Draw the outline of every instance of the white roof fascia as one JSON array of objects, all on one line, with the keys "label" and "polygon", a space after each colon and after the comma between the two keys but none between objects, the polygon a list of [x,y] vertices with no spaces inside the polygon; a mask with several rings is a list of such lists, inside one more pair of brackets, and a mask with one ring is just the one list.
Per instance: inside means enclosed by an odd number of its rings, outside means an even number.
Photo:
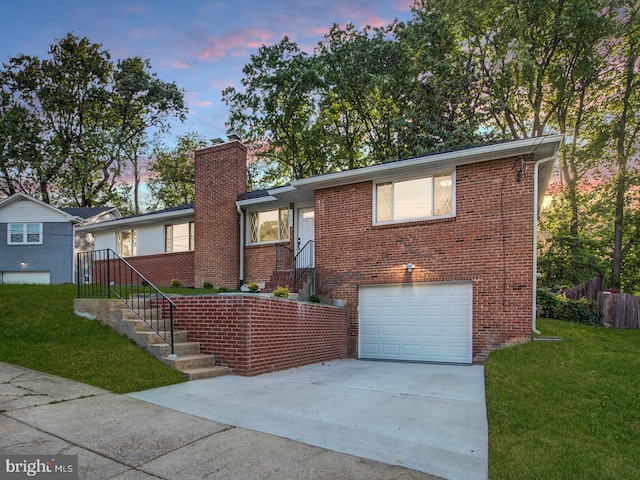
[{"label": "white roof fascia", "polygon": [[0,208],[5,205],[8,205],[17,201],[21,199],[34,202],[55,212],[65,216],[70,222],[76,223],[80,223],[84,220],[82,218],[68,214],[68,213],[29,195],[22,192],[17,192],[1,200],[0,201]]},{"label": "white roof fascia", "polygon": [[155,214],[151,213],[134,217],[121,218],[77,227],[76,231],[87,231],[91,232],[95,231],[108,230],[118,228],[156,223],[160,223],[167,220],[172,220],[177,218],[192,217],[194,216],[194,209],[191,208]]},{"label": "white roof fascia", "polygon": [[243,208],[264,203],[268,203],[273,202],[278,200],[277,198],[270,195],[261,197],[255,198],[236,201],[236,205]]},{"label": "white roof fascia", "polygon": [[432,166],[436,168],[440,166],[454,166],[487,161],[513,156],[537,153],[536,159],[553,156],[557,152],[564,137],[563,135],[551,135],[543,137],[537,137],[447,152],[385,163],[357,169],[349,170],[296,180],[290,186],[302,189],[315,189],[366,181],[385,175],[407,171],[423,166]]}]

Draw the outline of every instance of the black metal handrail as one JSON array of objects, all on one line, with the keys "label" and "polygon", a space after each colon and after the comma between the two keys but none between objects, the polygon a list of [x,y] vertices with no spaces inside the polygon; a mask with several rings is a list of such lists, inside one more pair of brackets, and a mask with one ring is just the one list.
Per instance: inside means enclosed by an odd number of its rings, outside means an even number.
[{"label": "black metal handrail", "polygon": [[314,240],[309,240],[299,251],[295,256],[293,261],[295,273],[294,282],[294,287],[298,282],[307,272],[315,267],[314,258],[315,243]]},{"label": "black metal handrail", "polygon": [[77,253],[77,274],[78,298],[118,298],[166,342],[171,348],[171,354],[174,354],[174,312],[176,305],[162,292],[150,282],[128,262],[110,249]]}]

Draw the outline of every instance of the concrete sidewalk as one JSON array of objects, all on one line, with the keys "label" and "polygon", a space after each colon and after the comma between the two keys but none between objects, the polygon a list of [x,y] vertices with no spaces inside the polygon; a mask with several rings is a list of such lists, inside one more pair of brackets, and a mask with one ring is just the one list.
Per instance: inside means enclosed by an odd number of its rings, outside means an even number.
[{"label": "concrete sidewalk", "polygon": [[78,455],[79,480],[137,480],[158,479],[175,480],[222,479],[328,479],[381,479],[424,480],[437,478],[421,472],[331,451],[267,434],[219,423],[69,380],[0,362],[0,455]]}]

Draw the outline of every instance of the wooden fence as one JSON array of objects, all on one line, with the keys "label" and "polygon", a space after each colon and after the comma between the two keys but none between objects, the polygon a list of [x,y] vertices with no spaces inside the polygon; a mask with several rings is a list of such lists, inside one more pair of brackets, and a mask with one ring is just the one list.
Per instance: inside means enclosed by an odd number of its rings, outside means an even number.
[{"label": "wooden fence", "polygon": [[640,297],[630,295],[622,293],[599,292],[596,300],[598,308],[603,314],[603,320],[605,324],[618,328],[640,328],[638,310],[640,306]]},{"label": "wooden fence", "polygon": [[567,298],[578,300],[582,298],[586,298],[595,302],[597,310],[601,312],[603,316],[603,322],[607,325],[617,328],[640,328],[640,318],[639,314],[640,304],[640,297],[622,293],[607,292],[603,291],[604,282],[602,276],[598,276],[569,289],[564,292]]},{"label": "wooden fence", "polygon": [[604,280],[602,276],[597,276],[580,284],[564,291],[565,296],[570,299],[577,300],[585,298],[595,301],[597,301],[598,292],[599,293],[603,291],[604,284]]}]

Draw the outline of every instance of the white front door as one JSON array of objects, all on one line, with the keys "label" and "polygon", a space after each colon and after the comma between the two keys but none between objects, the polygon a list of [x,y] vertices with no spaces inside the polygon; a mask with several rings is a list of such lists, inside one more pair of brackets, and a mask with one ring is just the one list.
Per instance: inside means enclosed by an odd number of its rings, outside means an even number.
[{"label": "white front door", "polygon": [[[298,208],[298,226],[297,231],[298,235],[296,249],[296,254],[307,245],[309,241],[314,240],[314,208],[312,207]],[[313,243],[307,247],[309,264],[305,266],[314,266],[314,258],[313,251],[314,253]]]}]

